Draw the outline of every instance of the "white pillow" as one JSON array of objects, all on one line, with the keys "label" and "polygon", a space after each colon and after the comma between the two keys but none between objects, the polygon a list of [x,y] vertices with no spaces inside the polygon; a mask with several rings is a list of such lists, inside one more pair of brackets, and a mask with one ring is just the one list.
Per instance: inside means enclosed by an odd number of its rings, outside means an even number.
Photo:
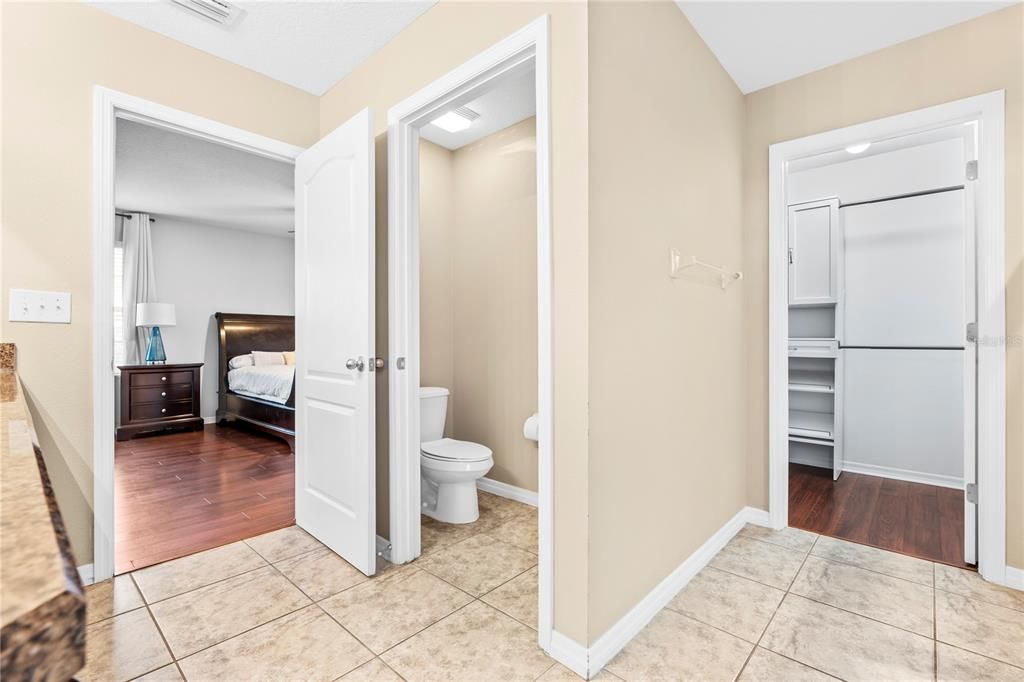
[{"label": "white pillow", "polygon": [[229,369],[236,369],[242,367],[253,365],[253,357],[251,353],[243,355],[237,356],[230,359],[228,365]]},{"label": "white pillow", "polygon": [[286,351],[282,352],[282,356],[283,354],[285,364],[291,366],[295,365],[295,351]]},{"label": "white pillow", "polygon": [[283,365],[285,364],[284,355],[280,352],[272,352],[252,351],[253,363],[256,366]]}]

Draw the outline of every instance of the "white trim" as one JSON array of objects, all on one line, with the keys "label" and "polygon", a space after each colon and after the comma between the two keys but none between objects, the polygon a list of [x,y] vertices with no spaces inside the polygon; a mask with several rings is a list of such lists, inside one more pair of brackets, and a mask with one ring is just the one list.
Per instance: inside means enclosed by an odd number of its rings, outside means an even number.
[{"label": "white trim", "polygon": [[1014,567],[1007,565],[1005,568],[1005,585],[1014,589],[1024,591],[1024,569]]},{"label": "white trim", "polygon": [[670,602],[680,590],[684,588],[739,531],[747,522],[762,526],[766,520],[765,511],[745,506],[730,519],[607,631],[589,648],[587,678],[595,676]]},{"label": "white trim", "polygon": [[203,418],[204,425],[208,425],[215,424],[217,423],[217,419],[216,416],[209,416]]},{"label": "white trim", "polygon": [[[390,431],[391,550],[397,562],[412,561],[420,552],[419,387],[418,128],[442,108],[458,106],[477,96],[478,89],[492,79],[534,64],[536,101],[538,309],[538,413],[539,417],[538,494],[539,519],[538,638],[541,647],[550,652],[553,629],[553,372],[552,295],[550,48],[550,18],[545,14],[388,110],[389,187],[389,347]],[[398,370],[398,358],[404,358],[406,370]]]},{"label": "white trim", "polygon": [[88,586],[94,584],[94,564],[87,564],[76,567],[83,586]]},{"label": "white trim", "polygon": [[552,629],[548,651],[550,656],[582,678],[589,679],[587,666],[589,654],[588,648],[556,630]]},{"label": "white trim", "polygon": [[303,149],[270,138],[100,86],[95,86],[93,98],[93,151],[92,160],[93,194],[93,393],[94,551],[93,564],[95,580],[101,581],[114,576],[114,390],[112,322],[113,285],[110,274],[113,268],[114,198],[114,158],[116,139],[116,119],[121,118],[144,123],[258,155],[291,163]]},{"label": "white trim", "polygon": [[[960,490],[964,487],[962,478],[907,470],[864,463],[845,461],[842,472],[857,474],[930,485]],[[791,453],[788,460],[792,463],[826,469],[832,471],[833,467],[832,456],[828,455],[817,457],[809,453],[795,455]]]},{"label": "white trim", "polygon": [[787,162],[825,152],[836,150],[865,139],[888,138],[974,120],[980,121],[979,174],[977,197],[977,320],[979,328],[977,389],[978,511],[978,571],[988,580],[1004,584],[1006,578],[1005,439],[1006,414],[1004,224],[1004,91],[997,91],[776,144],[769,146],[769,508],[774,528],[788,525],[788,404],[787,375],[788,299],[787,295],[785,174]]},{"label": "white trim", "polygon": [[478,489],[484,491],[506,498],[529,505],[534,507],[538,507],[538,493],[489,478],[483,477],[477,481],[477,485]]}]

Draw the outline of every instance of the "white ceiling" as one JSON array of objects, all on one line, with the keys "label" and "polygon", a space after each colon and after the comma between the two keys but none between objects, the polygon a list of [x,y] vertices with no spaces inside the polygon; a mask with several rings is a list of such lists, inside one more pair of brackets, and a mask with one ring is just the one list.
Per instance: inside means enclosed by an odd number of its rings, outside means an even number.
[{"label": "white ceiling", "polygon": [[357,65],[383,46],[434,4],[436,0],[302,2],[293,0],[275,0],[271,2],[234,2],[247,12],[235,25],[225,28],[167,0],[125,1],[88,0],[89,5],[173,39],[319,96],[354,69]]},{"label": "white ceiling", "polygon": [[980,1],[895,1],[873,2],[845,0],[836,2],[814,1],[706,1],[675,0],[742,92],[749,93],[958,23],[1016,3]]},{"label": "white ceiling", "polygon": [[[502,78],[488,91],[463,105],[481,115],[466,130],[451,133],[431,124],[424,125],[420,130],[421,137],[441,146],[454,150],[483,138],[535,115],[536,108],[535,95],[535,68]],[[439,112],[438,117],[448,111]]]},{"label": "white ceiling", "polygon": [[194,137],[130,121],[118,120],[115,165],[115,205],[118,210],[147,212],[157,217],[170,217],[222,227],[284,237],[294,228],[294,168],[292,164],[265,158]]}]

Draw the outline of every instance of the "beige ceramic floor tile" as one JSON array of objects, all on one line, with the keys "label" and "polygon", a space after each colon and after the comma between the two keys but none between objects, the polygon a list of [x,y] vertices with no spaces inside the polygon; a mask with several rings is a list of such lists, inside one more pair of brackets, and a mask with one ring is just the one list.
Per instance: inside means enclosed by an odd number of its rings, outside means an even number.
[{"label": "beige ceramic floor tile", "polygon": [[280,571],[311,599],[318,601],[369,579],[365,575],[327,547],[323,547],[279,562],[274,566]]},{"label": "beige ceramic floor tile", "polygon": [[476,596],[480,596],[537,564],[537,555],[480,534],[419,560],[419,567]]},{"label": "beige ceramic floor tile", "polygon": [[529,513],[533,508],[528,505],[482,491],[478,491],[478,502],[480,515],[478,520],[473,524],[475,532],[485,532],[502,524],[514,517]]},{"label": "beige ceramic floor tile", "polygon": [[135,679],[134,682],[182,682],[183,679],[176,665],[171,664]]},{"label": "beige ceramic floor tile", "polygon": [[245,542],[268,562],[273,563],[322,547],[321,543],[297,526],[292,526],[246,540]]},{"label": "beige ceramic floor tile", "polygon": [[132,574],[147,602],[152,603],[163,600],[266,565],[260,557],[242,541],[230,544],[136,571]]},{"label": "beige ceramic floor tile", "polygon": [[343,676],[340,682],[403,682],[401,677],[378,658],[375,658]]},{"label": "beige ceramic floor tile", "polygon": [[934,631],[933,606],[934,590],[930,587],[869,571],[848,564],[836,563],[809,556],[789,591],[793,593],[877,620],[931,638]]},{"label": "beige ceramic floor tile", "polygon": [[470,596],[428,573],[415,569],[407,569],[386,577],[370,580],[325,600],[320,604],[326,611],[374,652],[379,654],[472,601]]},{"label": "beige ceramic floor tile", "polygon": [[976,601],[936,589],[936,637],[940,641],[1024,668],[1024,613],[984,602]]},{"label": "beige ceramic floor tile", "polygon": [[106,682],[121,682],[153,671],[173,661],[147,609],[141,608],[100,621],[86,628],[86,667],[77,676],[83,682],[94,680]]},{"label": "beige ceramic floor tile", "polygon": [[533,629],[537,629],[538,611],[538,569],[535,567],[502,585],[480,598],[485,602]]},{"label": "beige ceramic floor tile", "polygon": [[986,602],[1024,612],[1024,592],[992,583],[985,580],[976,572],[957,568],[941,564],[935,564],[935,588],[973,599]]},{"label": "beige ceramic floor tile", "polygon": [[1024,679],[1024,669],[1019,668],[939,642],[937,646],[937,682],[962,682],[980,680],[987,682],[1019,682]]},{"label": "beige ceramic floor tile", "polygon": [[845,563],[876,572],[930,586],[933,586],[933,563],[924,560],[896,553],[821,535],[811,550],[811,554],[829,560]]},{"label": "beige ceramic floor tile", "polygon": [[785,594],[784,591],[710,567],[705,568],[670,602],[669,607],[704,623],[715,626],[752,643],[757,642]]},{"label": "beige ceramic floor tile", "polygon": [[661,611],[606,667],[614,675],[631,682],[652,682],[686,680],[733,680],[745,663],[753,645],[729,634],[676,612],[668,609]]},{"label": "beige ceramic floor tile", "polygon": [[792,550],[807,553],[811,548],[818,536],[814,533],[792,527],[788,527],[778,530],[747,524],[738,533],[743,536],[782,546]]},{"label": "beige ceramic floor tile", "polygon": [[407,680],[414,682],[422,680],[535,680],[554,663],[536,644],[536,632],[485,604],[477,601],[451,615],[383,654],[380,658]]},{"label": "beige ceramic floor tile", "polygon": [[530,510],[514,516],[508,520],[488,531],[487,534],[496,539],[506,543],[534,553],[538,553],[538,519],[536,510]]},{"label": "beige ceramic floor tile", "polygon": [[[555,663],[552,667],[537,679],[537,682],[582,682],[583,678],[559,663]],[[606,670],[602,670],[597,676],[591,678],[591,682],[616,682],[621,679]]]},{"label": "beige ceramic floor tile", "polygon": [[803,563],[805,555],[773,544],[738,536],[732,539],[708,564],[714,567],[783,590],[787,589]]},{"label": "beige ceramic floor tile", "polygon": [[934,658],[934,641],[870,619],[790,594],[784,600],[761,641],[761,646],[822,671],[847,680],[902,680],[933,680]]},{"label": "beige ceramic floor tile", "polygon": [[421,526],[421,556],[426,556],[453,545],[479,533],[480,529],[474,524],[447,524],[423,516]]},{"label": "beige ceramic floor tile", "polygon": [[185,676],[191,680],[245,680],[249,682],[285,680],[333,680],[373,658],[373,654],[327,615],[318,606],[312,605],[266,624],[179,661]]},{"label": "beige ceramic floor tile", "polygon": [[309,599],[272,567],[268,566],[160,602],[152,606],[153,613],[172,650],[178,659],[298,609],[310,603]]},{"label": "beige ceramic floor tile", "polygon": [[739,678],[739,682],[826,682],[836,679],[831,676],[775,653],[761,647],[757,647],[751,656]]},{"label": "beige ceramic floor tile", "polygon": [[87,623],[93,623],[106,618],[138,608],[144,605],[142,598],[129,575],[121,575],[112,579],[90,585],[85,588],[87,603],[86,609]]}]

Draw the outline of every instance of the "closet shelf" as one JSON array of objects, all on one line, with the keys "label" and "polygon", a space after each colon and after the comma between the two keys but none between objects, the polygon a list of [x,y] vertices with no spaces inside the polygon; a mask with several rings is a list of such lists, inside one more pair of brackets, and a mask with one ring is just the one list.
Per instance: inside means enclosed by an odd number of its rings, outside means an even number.
[{"label": "closet shelf", "polygon": [[790,381],[789,386],[789,391],[825,394],[834,394],[834,387],[830,385],[826,385],[814,383],[799,383]]},{"label": "closet shelf", "polygon": [[788,440],[791,442],[797,442],[828,447],[834,447],[835,445],[834,440],[829,440],[817,438],[810,438],[802,436],[789,435]]},{"label": "closet shelf", "polygon": [[794,436],[800,436],[828,440],[833,440],[834,422],[834,415],[830,413],[815,412],[799,410],[789,410],[789,435]]}]

